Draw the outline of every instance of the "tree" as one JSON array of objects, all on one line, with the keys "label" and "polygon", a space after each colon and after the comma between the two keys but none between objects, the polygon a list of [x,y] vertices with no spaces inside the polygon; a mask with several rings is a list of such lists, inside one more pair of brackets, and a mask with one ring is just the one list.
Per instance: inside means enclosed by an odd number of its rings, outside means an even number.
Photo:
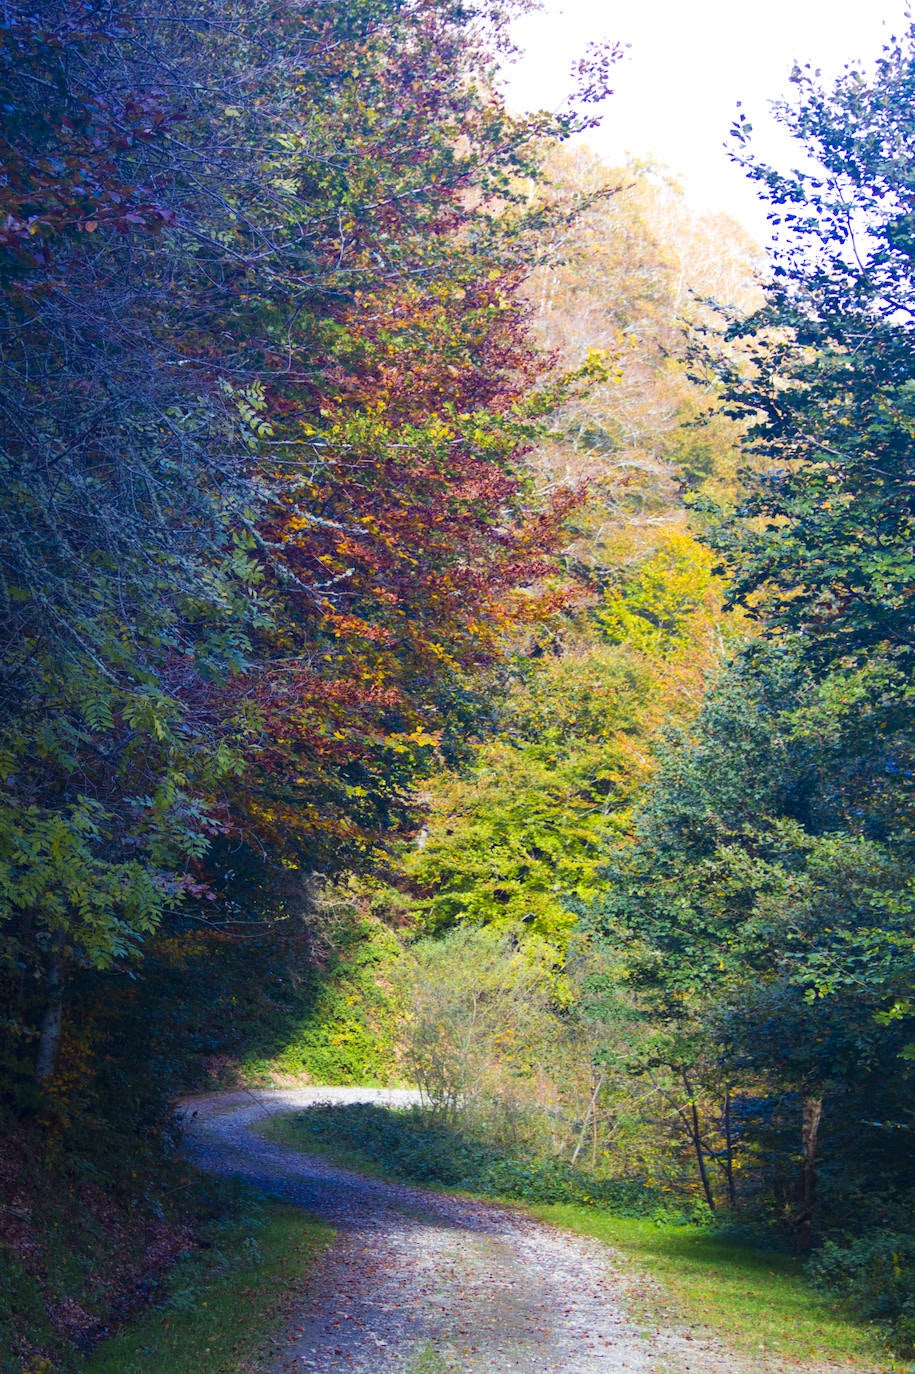
[{"label": "tree", "polygon": [[639,164],[609,168],[587,151],[558,148],[549,161],[551,184],[543,193],[567,211],[568,219],[557,221],[525,290],[536,310],[536,326],[545,343],[570,365],[591,349],[603,350],[608,359],[607,377],[561,410],[535,459],[548,481],[572,472],[593,478],[588,500],[576,516],[574,553],[588,566],[601,566],[603,532],[629,530],[634,541],[650,542],[652,529],[667,522],[680,507],[681,489],[733,494],[739,429],[715,405],[719,381],[709,369],[701,379],[687,365],[694,341],[705,329],[720,327],[730,311],[745,315],[760,303],[754,273],[759,253],[734,223],[691,214],[678,187],[658,169]]},{"label": "tree", "polygon": [[18,1031],[32,1038],[44,1017],[40,1078],[52,1072],[67,967],[108,967],[130,956],[170,910],[178,922],[236,916],[239,895],[286,893],[291,873],[327,872],[370,853],[381,832],[407,815],[414,770],[444,727],[464,673],[491,654],[512,590],[548,568],[563,503],[535,499],[523,455],[558,390],[530,397],[539,368],[513,288],[542,213],[528,213],[522,187],[536,172],[542,138],[576,127],[574,113],[514,121],[493,93],[492,67],[503,37],[498,11],[449,1],[236,5],[227,0],[148,5],[139,1],[62,18],[56,6],[14,11],[2,39],[8,51],[2,341],[5,352],[2,537],[3,695],[3,949]]},{"label": "tree", "polygon": [[166,151],[180,113],[154,79],[133,40],[132,15],[87,9],[65,16],[50,6],[12,11],[2,38],[11,61],[4,68],[5,236],[2,261],[3,435],[0,540],[2,556],[3,847],[0,857],[5,969],[13,997],[12,1028],[31,1030],[34,992],[48,979],[37,1066],[41,1080],[53,1071],[66,969],[76,961],[104,968],[128,954],[191,884],[188,870],[216,823],[206,800],[232,760],[226,736],[193,700],[193,682],[230,673],[260,612],[232,563],[233,514],[250,489],[247,457],[232,449],[233,422],[219,395],[193,380],[162,335],[159,253],[167,260],[176,215],[154,166],[175,166]]},{"label": "tree", "polygon": [[692,427],[714,388],[692,382],[685,369],[690,330],[719,317],[706,300],[716,285],[738,302],[751,300],[750,251],[739,239],[723,250],[717,226],[691,220],[675,187],[647,168],[607,169],[588,153],[552,152],[539,194],[553,212],[536,269],[519,287],[535,309],[536,330],[565,366],[576,367],[589,352],[605,359],[603,375],[559,408],[529,459],[547,491],[587,479],[586,498],[569,510],[563,532],[563,577],[551,581],[557,612],[516,635],[513,661],[457,768],[433,778],[427,787],[430,809],[423,846],[409,854],[404,866],[416,885],[419,913],[437,930],[463,920],[524,930],[531,939],[548,940],[560,962],[575,921],[567,900],[594,896],[602,844],[621,823],[648,766],[647,740],[664,716],[694,710],[724,641],[714,560],[685,523],[680,486],[732,486],[735,428],[728,422]]},{"label": "tree", "polygon": [[730,409],[752,423],[749,440],[755,466],[746,475],[749,494],[736,519],[724,525],[718,539],[734,572],[732,599],[756,607],[773,631],[801,631],[818,662],[838,669],[877,653],[905,679],[913,646],[911,444],[914,294],[911,221],[915,34],[887,47],[872,74],[851,66],[829,91],[809,68],[795,70],[796,101],[778,107],[779,117],[801,146],[810,169],[781,173],[753,159],[747,120],[736,127],[745,167],[769,201],[780,239],[763,308],[733,329],[733,335],[753,341],[753,368],[741,376],[726,368]]},{"label": "tree", "polygon": [[[594,919],[602,937],[628,957],[628,985],[667,1069],[699,1070],[709,1089],[730,1101],[730,1160],[737,1163],[737,1196],[751,1188],[797,1227],[866,1223],[904,1212],[912,1173],[898,1142],[910,1128],[913,954],[912,855],[910,375],[912,371],[911,160],[915,33],[886,49],[872,76],[850,67],[830,91],[809,68],[795,73],[799,97],[779,111],[804,151],[806,170],[783,174],[752,159],[746,120],[737,125],[745,166],[767,195],[780,234],[764,304],[725,335],[745,353],[717,356],[727,410],[748,428],[745,496],[711,534],[730,578],[727,598],[759,623],[763,638],[735,654],[693,724],[665,739],[630,837],[615,843]],[[711,1152],[693,1115],[697,1165]]]},{"label": "tree", "polygon": [[[788,1093],[794,1116],[776,1131],[776,1157],[801,1156],[795,1181],[779,1165],[766,1179],[770,1193],[784,1187],[785,1209],[799,1227],[811,1224],[818,1136],[829,1175],[846,1175],[847,1195],[892,1167],[892,1131],[880,1123],[909,1119],[905,1102],[910,1073],[903,1050],[910,1030],[899,1017],[886,1017],[912,973],[910,868],[878,818],[858,807],[859,760],[844,755],[841,737],[822,731],[823,714],[810,715],[806,703],[815,687],[800,656],[760,647],[734,661],[715,686],[692,728],[662,745],[659,766],[629,841],[618,842],[604,876],[607,887],[591,918],[605,941],[627,952],[628,983],[656,1034],[647,1056],[689,1078],[698,1073],[737,1103],[731,1117],[740,1124],[739,1152],[759,1152]],[[876,940],[894,949],[895,978],[880,977],[866,955]],[[795,1130],[800,1150],[785,1143],[786,1129]],[[864,1147],[856,1134],[866,1122],[870,1137]]]},{"label": "tree", "polygon": [[514,660],[507,691],[492,709],[491,737],[479,741],[469,765],[431,779],[427,787],[429,810],[423,844],[409,853],[402,866],[415,885],[417,911],[433,930],[464,921],[505,929],[521,928],[528,939],[546,943],[560,967],[576,918],[568,902],[589,903],[600,891],[599,873],[607,840],[628,826],[630,809],[649,769],[650,739],[662,722],[694,711],[707,673],[724,643],[720,621],[720,580],[712,572],[714,557],[680,527],[655,533],[655,550],[622,548],[617,567],[606,572],[603,590],[548,637],[544,633]]},{"label": "tree", "polygon": [[[851,65],[830,90],[809,68],[794,72],[797,99],[780,107],[780,117],[804,150],[808,169],[784,174],[753,159],[749,125],[737,125],[745,166],[769,200],[780,240],[764,307],[731,332],[751,342],[753,366],[741,373],[724,366],[729,408],[751,424],[747,500],[716,529],[715,541],[731,573],[730,599],[763,621],[768,635],[792,641],[814,671],[817,715],[851,770],[853,758],[858,808],[871,826],[880,823],[901,863],[912,863],[912,722],[910,681],[913,644],[913,499],[911,459],[913,346],[911,219],[915,29],[886,47],[872,73]],[[849,950],[849,959],[884,984],[897,951],[873,932]],[[900,1015],[911,1005],[911,994],[897,983]]]},{"label": "tree", "polygon": [[405,1029],[405,1061],[412,1081],[417,1083],[432,1111],[453,1124],[460,1114],[483,1114],[491,1100],[507,1099],[515,1082],[535,1079],[551,1030],[546,972],[497,931],[465,929],[451,932],[443,939],[416,942],[402,971],[408,1007]]}]

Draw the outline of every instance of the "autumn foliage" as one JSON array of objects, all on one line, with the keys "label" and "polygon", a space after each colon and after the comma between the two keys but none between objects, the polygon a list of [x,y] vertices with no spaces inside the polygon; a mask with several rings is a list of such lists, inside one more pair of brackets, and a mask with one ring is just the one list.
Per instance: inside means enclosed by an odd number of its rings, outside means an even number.
[{"label": "autumn foliage", "polygon": [[544,500],[535,493],[524,458],[559,391],[531,340],[517,286],[545,222],[543,206],[528,196],[547,139],[568,133],[576,116],[511,118],[493,91],[505,16],[451,0],[238,4],[225,0],[103,7],[85,3],[14,8],[4,30],[3,234],[4,439],[0,512],[4,801],[0,809],[3,976],[12,992],[8,1050],[15,1077],[54,1081],[69,977],[77,969],[122,968],[162,921],[223,923],[285,913],[313,875],[361,861],[410,814],[415,771],[442,736],[461,732],[472,671],[495,656],[506,620],[536,605],[531,590],[551,567],[569,491]]}]

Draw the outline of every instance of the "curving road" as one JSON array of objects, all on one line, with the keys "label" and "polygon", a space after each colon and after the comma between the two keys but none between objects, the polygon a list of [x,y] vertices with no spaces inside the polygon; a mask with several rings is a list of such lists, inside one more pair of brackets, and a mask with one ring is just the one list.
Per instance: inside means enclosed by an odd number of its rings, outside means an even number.
[{"label": "curving road", "polygon": [[213,1094],[186,1100],[183,1107],[188,1153],[205,1169],[238,1176],[268,1192],[300,1204],[335,1227],[338,1238],[318,1263],[300,1312],[278,1344],[276,1358],[264,1367],[265,1374],[325,1374],[345,1370],[355,1374],[542,1374],[716,1374],[747,1369],[740,1359],[691,1334],[636,1324],[624,1308],[632,1280],[608,1269],[608,1252],[600,1246],[536,1222],[513,1210],[364,1177],[264,1140],[255,1129],[268,1116],[328,1101],[404,1105],[417,1099],[405,1091],[321,1088]]}]

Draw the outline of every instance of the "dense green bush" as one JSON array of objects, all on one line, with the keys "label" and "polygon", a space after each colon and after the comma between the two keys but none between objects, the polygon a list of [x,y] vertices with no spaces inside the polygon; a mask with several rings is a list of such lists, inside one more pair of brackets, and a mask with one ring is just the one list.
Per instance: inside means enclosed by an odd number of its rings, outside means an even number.
[{"label": "dense green bush", "polygon": [[304,1150],[314,1149],[361,1161],[391,1177],[408,1182],[462,1189],[473,1193],[531,1203],[576,1202],[610,1208],[618,1215],[640,1216],[651,1215],[679,1216],[684,1212],[675,1199],[640,1180],[600,1179],[561,1160],[510,1152],[465,1133],[462,1121],[453,1126],[434,1120],[423,1109],[391,1110],[368,1104],[332,1104],[313,1107],[281,1122],[279,1129],[285,1141]]},{"label": "dense green bush", "polygon": [[915,1355],[915,1234],[885,1230],[878,1230],[848,1241],[827,1240],[808,1263],[808,1274],[817,1287],[846,1301],[856,1316],[877,1323],[888,1332],[898,1353],[907,1356]]},{"label": "dense green bush", "polygon": [[281,1047],[277,1051],[275,1027],[273,1046],[262,1042],[246,1050],[241,1059],[241,1069],[247,1079],[289,1074],[319,1083],[344,1084],[388,1084],[399,1081],[396,1038],[401,1022],[400,998],[389,980],[403,958],[399,938],[378,920],[348,913],[336,922],[323,968],[310,968],[308,993],[287,1013]]}]

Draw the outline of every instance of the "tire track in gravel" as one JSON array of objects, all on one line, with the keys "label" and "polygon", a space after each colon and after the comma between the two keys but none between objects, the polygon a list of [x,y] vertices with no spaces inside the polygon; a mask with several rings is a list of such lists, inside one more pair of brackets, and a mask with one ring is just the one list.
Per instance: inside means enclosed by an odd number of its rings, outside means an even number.
[{"label": "tire track in gravel", "polygon": [[265,1191],[301,1205],[336,1228],[338,1238],[317,1264],[298,1312],[263,1369],[265,1374],[337,1374],[406,1374],[424,1369],[431,1374],[688,1374],[747,1374],[757,1368],[695,1333],[637,1323],[627,1314],[626,1300],[634,1280],[609,1269],[611,1253],[598,1244],[546,1226],[508,1208],[371,1179],[265,1140],[255,1129],[267,1116],[329,1102],[368,1102],[395,1106],[416,1102],[416,1095],[405,1091],[333,1088],[227,1092],[184,1100],[183,1113],[188,1155],[205,1170],[239,1177]]}]

